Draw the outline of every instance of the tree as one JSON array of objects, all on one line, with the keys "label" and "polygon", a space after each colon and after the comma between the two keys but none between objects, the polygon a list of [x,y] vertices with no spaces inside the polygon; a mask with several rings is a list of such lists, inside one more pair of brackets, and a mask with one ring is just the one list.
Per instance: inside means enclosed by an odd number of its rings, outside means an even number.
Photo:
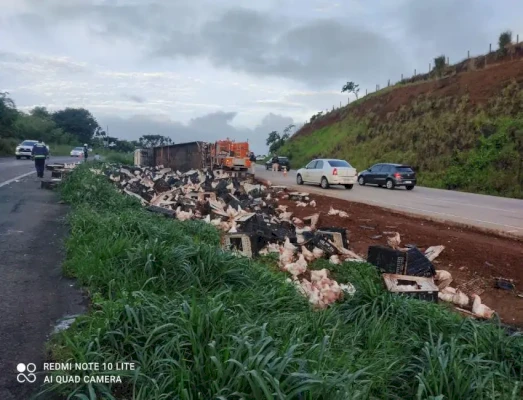
[{"label": "tree", "polygon": [[341,92],[343,93],[346,92],[350,94],[350,93],[354,93],[357,99],[358,99],[358,95],[360,88],[359,90],[359,85],[351,81],[352,82],[347,82],[342,88]]},{"label": "tree", "polygon": [[48,110],[44,107],[36,106],[38,107],[35,107],[29,112],[31,116],[43,119],[51,119],[51,115]]},{"label": "tree", "polygon": [[66,109],[58,111],[52,114],[52,118],[56,125],[64,131],[73,135],[80,143],[89,143],[93,137],[99,126],[93,115],[87,110],[83,108],[66,108]]},{"label": "tree", "polygon": [[13,125],[17,119],[19,114],[16,108],[14,101],[9,97],[9,93],[5,92],[0,92],[0,137],[8,137],[15,136],[15,133],[13,129]]},{"label": "tree", "polygon": [[294,124],[290,124],[283,130],[284,134],[282,137],[286,135],[288,139],[291,135],[291,131],[295,128],[295,126]]},{"label": "tree", "polygon": [[160,146],[169,145],[173,143],[172,139],[168,137],[160,135],[143,135],[139,140],[140,146],[144,148],[150,148]]},{"label": "tree", "polygon": [[500,34],[498,42],[499,46],[498,52],[499,50],[500,54],[504,55],[508,52],[506,46],[510,45],[512,42],[512,32],[510,31],[505,31]]},{"label": "tree", "polygon": [[294,127],[293,125],[290,125],[284,129],[285,134],[281,135],[276,131],[270,132],[266,141],[266,143],[269,147],[269,153],[274,154],[282,147],[289,138],[290,134],[291,126]]},{"label": "tree", "polygon": [[280,134],[276,131],[271,131],[273,132],[270,132],[266,141],[266,145],[269,146],[278,141],[282,139],[281,138]]},{"label": "tree", "polygon": [[434,59],[434,69],[439,77],[440,76],[441,76],[445,67],[446,61],[446,57],[445,55],[441,55],[435,58]]}]

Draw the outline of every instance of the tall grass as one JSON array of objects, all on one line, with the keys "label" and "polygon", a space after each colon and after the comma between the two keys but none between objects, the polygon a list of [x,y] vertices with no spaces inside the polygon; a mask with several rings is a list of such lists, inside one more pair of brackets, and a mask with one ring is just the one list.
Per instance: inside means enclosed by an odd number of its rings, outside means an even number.
[{"label": "tall grass", "polygon": [[86,399],[105,398],[132,399],[387,399],[520,399],[523,368],[523,339],[519,336],[509,336],[495,323],[481,323],[464,319],[442,306],[391,295],[384,290],[374,267],[359,263],[336,266],[320,261],[314,268],[328,267],[337,280],[353,282],[357,289],[356,294],[322,312],[315,312],[274,267],[271,259],[251,261],[220,250],[218,232],[209,225],[198,221],[180,222],[149,214],[133,199],[120,194],[101,176],[91,175],[83,165],[64,184],[61,195],[75,207],[70,217],[71,236],[67,244],[66,274],[77,277],[88,290],[92,301],[91,312],[76,321],[72,328],[55,336],[49,346],[56,361],[93,362],[134,362],[138,370],[119,373],[125,378],[122,385],[78,384],[49,385],[46,390]]}]

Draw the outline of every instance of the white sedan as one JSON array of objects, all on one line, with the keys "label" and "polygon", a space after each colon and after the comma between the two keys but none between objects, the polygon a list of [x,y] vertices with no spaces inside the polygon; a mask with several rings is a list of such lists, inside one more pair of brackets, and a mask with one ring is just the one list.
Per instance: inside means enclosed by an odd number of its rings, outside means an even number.
[{"label": "white sedan", "polygon": [[302,168],[297,171],[297,184],[301,185],[304,183],[312,183],[319,184],[322,188],[327,189],[331,185],[342,185],[351,190],[357,181],[357,170],[350,165],[347,161],[336,159],[315,159],[309,163],[306,167]]},{"label": "white sedan", "polygon": [[73,157],[83,157],[84,154],[83,147],[76,147],[70,152],[70,156]]}]

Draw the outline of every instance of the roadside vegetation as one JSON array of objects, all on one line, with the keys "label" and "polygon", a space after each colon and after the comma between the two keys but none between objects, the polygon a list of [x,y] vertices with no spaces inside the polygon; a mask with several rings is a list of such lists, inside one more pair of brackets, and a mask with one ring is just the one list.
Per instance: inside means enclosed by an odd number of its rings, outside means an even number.
[{"label": "roadside vegetation", "polygon": [[508,335],[495,323],[482,323],[463,318],[443,306],[394,296],[385,292],[374,266],[356,263],[334,266],[323,261],[313,268],[329,268],[337,281],[351,281],[358,290],[354,296],[321,312],[312,311],[305,298],[301,297],[277,269],[272,258],[251,261],[220,250],[218,230],[201,221],[181,222],[147,213],[134,198],[118,193],[104,175],[95,175],[83,164],[65,181],[61,190],[63,199],[73,206],[69,220],[71,227],[64,272],[85,287],[91,301],[90,313],[77,319],[71,328],[54,336],[49,344],[50,357],[59,362],[134,362],[138,370],[120,373],[125,382],[114,386],[98,384],[51,384],[46,388],[56,394],[68,394],[70,398],[143,399],[420,399],[516,399],[522,396],[523,366],[523,337]]}]

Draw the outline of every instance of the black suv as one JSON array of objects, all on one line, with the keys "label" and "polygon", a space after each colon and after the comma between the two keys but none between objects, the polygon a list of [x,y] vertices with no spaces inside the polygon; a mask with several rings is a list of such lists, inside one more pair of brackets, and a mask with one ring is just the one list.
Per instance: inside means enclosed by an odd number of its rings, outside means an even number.
[{"label": "black suv", "polygon": [[358,182],[360,185],[373,184],[380,186],[380,187],[385,186],[389,189],[393,189],[399,186],[403,186],[408,190],[412,190],[416,184],[416,175],[410,166],[399,164],[380,163],[375,165],[359,174],[358,178]]},{"label": "black suv", "polygon": [[[279,163],[279,171],[281,171],[284,165],[286,168],[288,172],[290,169],[289,159],[286,157],[278,157]],[[271,170],[272,168],[272,158],[270,158],[266,163],[266,170]]]}]

